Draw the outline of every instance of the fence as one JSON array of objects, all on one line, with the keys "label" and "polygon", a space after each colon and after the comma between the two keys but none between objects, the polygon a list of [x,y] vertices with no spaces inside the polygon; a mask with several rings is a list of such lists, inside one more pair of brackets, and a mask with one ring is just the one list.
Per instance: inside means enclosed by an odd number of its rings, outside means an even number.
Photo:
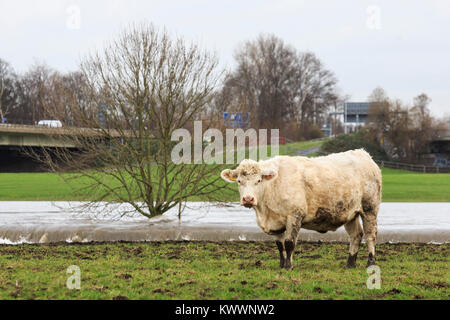
[{"label": "fence", "polygon": [[450,167],[429,166],[418,164],[412,164],[395,162],[379,160],[373,160],[381,167],[383,167],[395,169],[400,169],[418,172],[429,173],[450,173]]}]

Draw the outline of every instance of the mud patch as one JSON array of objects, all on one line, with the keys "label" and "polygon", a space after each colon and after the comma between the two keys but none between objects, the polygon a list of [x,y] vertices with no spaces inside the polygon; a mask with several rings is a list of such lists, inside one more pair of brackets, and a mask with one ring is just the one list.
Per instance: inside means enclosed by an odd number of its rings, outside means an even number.
[{"label": "mud patch", "polygon": [[132,251],[133,255],[137,256],[141,256],[143,251],[144,250],[140,247],[139,247],[132,249],[131,253]]},{"label": "mud patch", "polygon": [[388,295],[393,294],[399,294],[403,292],[399,289],[395,288],[394,288],[385,293]]},{"label": "mud patch", "polygon": [[418,283],[418,285],[428,289],[443,289],[450,288],[450,283],[446,283],[441,281],[437,282],[430,282]]},{"label": "mud patch", "polygon": [[160,293],[162,294],[171,292],[171,291],[167,289],[158,288],[153,290],[152,289],[152,293]]},{"label": "mud patch", "polygon": [[309,229],[310,228],[320,233],[325,233],[331,230],[335,230],[344,224],[341,220],[339,215],[334,215],[330,209],[319,207],[316,212],[314,220],[310,221],[304,226]]},{"label": "mud patch", "polygon": [[319,287],[314,287],[313,292],[318,293],[323,293],[323,290]]},{"label": "mud patch", "polygon": [[273,282],[268,282],[265,287],[270,290],[270,289],[274,289],[278,288],[278,287],[277,283]]},{"label": "mud patch", "polygon": [[182,287],[183,286],[184,286],[197,283],[197,282],[193,280],[190,280],[186,281],[178,283],[178,285]]},{"label": "mud patch", "polygon": [[320,255],[301,255],[300,258],[311,259],[319,259],[323,257]]}]

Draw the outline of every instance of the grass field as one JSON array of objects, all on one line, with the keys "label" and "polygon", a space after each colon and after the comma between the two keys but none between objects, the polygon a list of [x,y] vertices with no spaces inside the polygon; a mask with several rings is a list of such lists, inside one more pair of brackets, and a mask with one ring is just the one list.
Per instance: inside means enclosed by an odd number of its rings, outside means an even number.
[{"label": "grass field", "polygon": [[[450,174],[443,174],[421,173],[390,169],[383,169],[383,201],[390,202],[396,201],[401,202],[450,202]],[[0,201],[12,200],[84,200],[89,197],[81,197],[76,195],[70,185],[66,184],[57,174],[47,173],[0,173]],[[223,199],[230,201],[237,201],[238,199],[236,190],[236,196],[229,199]],[[203,200],[200,198],[190,200]]]},{"label": "grass field", "polygon": [[[293,271],[280,270],[278,266],[278,252],[273,243],[258,242],[254,243],[236,242],[217,243],[199,242],[166,243],[127,243],[67,245],[36,245],[0,246],[0,299],[450,299],[450,280],[449,275],[450,245],[386,244],[377,246],[378,264],[381,270],[381,288],[370,290],[365,286],[368,276],[366,270],[366,246],[361,247],[357,269],[344,269],[347,255],[347,244],[323,244],[301,243],[296,249]],[[70,290],[65,286],[69,275],[65,272],[70,265],[77,265],[81,271],[81,290]]]},{"label": "grass field", "polygon": [[394,202],[450,202],[450,174],[430,174],[383,168],[382,170],[383,180],[383,201]]},{"label": "grass field", "polygon": [[[76,193],[75,190],[79,189],[81,181],[74,182],[70,185],[64,182],[57,174],[49,173],[0,173],[0,201],[15,200],[19,201],[36,200],[34,201],[46,200],[50,201],[67,200],[89,200],[89,195],[81,195]],[[450,202],[450,174],[436,174],[411,172],[402,170],[389,169],[383,168],[383,201],[390,202]],[[313,141],[305,141],[289,143],[285,145],[280,145],[279,153],[283,155],[287,155],[295,152],[319,146],[323,144],[326,140],[317,140]],[[227,198],[222,197],[224,201],[238,201],[237,187],[236,192],[234,196]],[[201,201],[206,199],[196,197],[188,200],[193,201]]]}]

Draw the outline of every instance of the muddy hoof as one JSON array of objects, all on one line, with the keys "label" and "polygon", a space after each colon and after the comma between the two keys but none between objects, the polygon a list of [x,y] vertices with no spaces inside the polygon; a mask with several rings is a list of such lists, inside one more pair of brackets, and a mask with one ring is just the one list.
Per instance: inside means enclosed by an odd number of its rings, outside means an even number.
[{"label": "muddy hoof", "polygon": [[356,264],[355,263],[351,263],[347,262],[346,266],[344,267],[349,269],[352,268],[356,268]]},{"label": "muddy hoof", "polygon": [[356,262],[357,254],[351,255],[349,254],[346,266],[346,268],[355,268],[356,266]]},{"label": "muddy hoof", "polygon": [[367,268],[368,267],[375,265],[376,265],[376,261],[374,260],[368,260],[367,264]]},{"label": "muddy hoof", "polygon": [[374,256],[371,254],[369,254],[367,265],[367,267],[369,267],[373,265],[376,265],[376,261]]},{"label": "muddy hoof", "polygon": [[288,270],[292,270],[293,268],[292,264],[290,263],[286,263],[284,266],[285,269]]}]

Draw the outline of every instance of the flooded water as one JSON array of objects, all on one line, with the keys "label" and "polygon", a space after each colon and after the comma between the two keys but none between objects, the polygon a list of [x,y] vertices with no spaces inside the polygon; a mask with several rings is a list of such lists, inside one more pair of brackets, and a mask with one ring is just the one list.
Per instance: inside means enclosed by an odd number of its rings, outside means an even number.
[{"label": "flooded water", "polygon": [[[264,234],[257,225],[254,211],[235,204],[217,205],[199,202],[188,203],[179,221],[178,210],[174,209],[159,217],[148,219],[138,214],[130,214],[120,219],[120,214],[126,210],[126,206],[101,211],[93,209],[80,209],[80,202],[0,202],[0,244],[41,243],[57,242],[126,241],[196,240],[226,241],[273,240],[273,238]],[[382,203],[379,214],[378,242],[397,242],[450,243],[450,203]],[[349,241],[343,226],[336,231],[323,234],[301,229],[300,240],[309,241]]]}]

